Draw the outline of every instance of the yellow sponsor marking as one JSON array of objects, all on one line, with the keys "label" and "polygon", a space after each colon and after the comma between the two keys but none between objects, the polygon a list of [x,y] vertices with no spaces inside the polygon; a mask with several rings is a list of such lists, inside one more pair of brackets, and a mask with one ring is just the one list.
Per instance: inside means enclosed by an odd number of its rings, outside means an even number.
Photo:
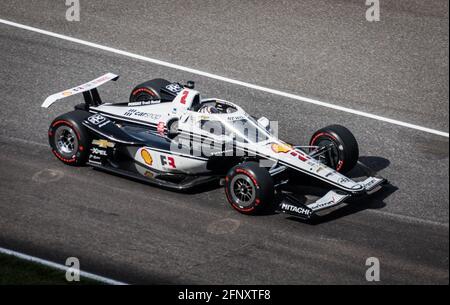
[{"label": "yellow sponsor marking", "polygon": [[152,165],[153,161],[151,154],[145,149],[142,149],[141,152],[141,156],[146,164],[148,165]]}]

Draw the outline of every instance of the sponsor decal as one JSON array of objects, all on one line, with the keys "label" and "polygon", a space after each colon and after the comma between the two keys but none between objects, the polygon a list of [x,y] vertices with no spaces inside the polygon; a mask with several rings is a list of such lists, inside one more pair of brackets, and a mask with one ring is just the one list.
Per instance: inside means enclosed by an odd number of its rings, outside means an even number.
[{"label": "sponsor decal", "polygon": [[145,171],[144,176],[148,178],[153,178],[154,177],[154,173],[153,173],[149,171]]},{"label": "sponsor decal", "polygon": [[141,156],[142,158],[146,164],[151,166],[153,163],[153,159],[151,155],[148,151],[149,150],[143,149],[141,151]]},{"label": "sponsor decal", "polygon": [[107,156],[107,154],[106,150],[95,147],[91,148],[91,150],[92,154],[102,156]]},{"label": "sponsor decal", "polygon": [[165,88],[169,91],[174,92],[172,93],[177,93],[181,91],[183,88],[177,83],[172,83],[168,85]]},{"label": "sponsor decal", "polygon": [[315,172],[318,173],[319,173],[324,170],[325,170],[325,168],[321,166],[318,166]]},{"label": "sponsor decal", "polygon": [[167,167],[176,168],[175,159],[171,156],[161,155],[160,157],[162,166]]},{"label": "sponsor decal", "polygon": [[100,161],[101,159],[101,157],[100,156],[91,154],[90,157],[91,162],[93,160]]},{"label": "sponsor decal", "polygon": [[299,152],[298,158],[302,161],[306,161],[310,158],[306,156],[300,153]]},{"label": "sponsor decal", "polygon": [[138,111],[137,109],[128,109],[124,114],[124,116],[134,116],[147,118],[153,120],[157,120],[162,117],[161,116],[160,114],[156,114],[152,113]]},{"label": "sponsor decal", "polygon": [[372,179],[366,183],[364,184],[366,185],[364,185],[366,189],[371,190],[369,189],[373,188],[374,185],[380,181],[378,180],[374,178],[375,179]]},{"label": "sponsor decal", "polygon": [[336,170],[339,171],[342,167],[344,162],[341,160],[340,160],[337,165]]},{"label": "sponsor decal", "polygon": [[158,100],[149,100],[147,101],[130,102],[129,101],[128,106],[132,107],[137,106],[142,106],[156,104],[158,104],[162,101]]},{"label": "sponsor decal", "polygon": [[286,153],[291,151],[292,150],[292,146],[287,144],[285,144],[273,143],[271,146],[272,150],[276,153]]},{"label": "sponsor decal", "polygon": [[240,115],[238,116],[231,116],[227,118],[227,120],[232,121],[244,120],[245,118],[245,116]]},{"label": "sponsor decal", "polygon": [[229,149],[225,150],[216,152],[211,152],[211,156],[220,156],[225,155],[229,154],[227,155],[232,155],[234,151],[233,149]]},{"label": "sponsor decal", "polygon": [[328,196],[321,198],[317,201],[316,202],[309,205],[307,206],[310,208],[314,210],[319,210],[331,207],[336,205],[340,203],[348,197],[348,195],[344,194],[334,193],[336,194],[331,194]]},{"label": "sponsor decal", "polygon": [[72,92],[68,91],[65,91],[61,94],[66,97],[72,95]]},{"label": "sponsor decal", "polygon": [[115,146],[115,144],[114,142],[110,142],[104,139],[94,139],[92,142],[93,145],[96,145],[101,148],[106,148],[110,147],[111,148]]},{"label": "sponsor decal", "polygon": [[103,123],[108,122],[109,122],[106,118],[99,114],[95,114],[95,115],[88,117],[88,121],[94,125],[98,125],[102,124],[103,127]]},{"label": "sponsor decal", "polygon": [[284,203],[281,204],[281,209],[285,211],[299,213],[297,214],[308,216],[310,216],[312,212],[311,210],[305,208],[292,205]]},{"label": "sponsor decal", "polygon": [[339,179],[338,182],[338,183],[343,184],[350,182],[350,179],[345,177],[343,177]]},{"label": "sponsor decal", "polygon": [[324,208],[332,205],[336,203],[334,202],[336,201],[332,200],[327,202],[322,203],[318,203],[314,205],[314,209],[316,210]]},{"label": "sponsor decal", "polygon": [[164,133],[165,129],[165,123],[163,122],[159,122],[157,125],[157,130],[159,134],[160,132],[160,134]]}]

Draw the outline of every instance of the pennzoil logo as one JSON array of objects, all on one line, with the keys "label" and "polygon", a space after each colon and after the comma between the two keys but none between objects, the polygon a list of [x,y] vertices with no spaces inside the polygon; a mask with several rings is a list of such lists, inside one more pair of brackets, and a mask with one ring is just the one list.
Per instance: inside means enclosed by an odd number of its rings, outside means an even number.
[{"label": "pennzoil logo", "polygon": [[141,156],[142,158],[146,164],[151,166],[153,162],[153,159],[151,155],[146,149],[142,149],[141,152]]},{"label": "pennzoil logo", "polygon": [[108,140],[102,139],[97,139],[99,140],[94,140],[93,139],[92,144],[96,145],[101,148],[106,148],[110,147],[111,148],[115,146],[115,143],[107,141]]}]

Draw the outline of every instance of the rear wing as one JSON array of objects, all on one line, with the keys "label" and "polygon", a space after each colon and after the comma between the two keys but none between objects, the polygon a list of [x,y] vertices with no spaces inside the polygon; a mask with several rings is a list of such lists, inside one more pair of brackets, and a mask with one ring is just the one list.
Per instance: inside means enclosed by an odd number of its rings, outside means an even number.
[{"label": "rear wing", "polygon": [[96,88],[100,86],[109,81],[115,81],[120,77],[117,75],[112,73],[108,73],[100,77],[91,81],[76,87],[54,94],[46,98],[44,102],[40,107],[47,108],[57,101],[62,99],[79,93],[83,93],[84,99],[86,104],[90,106],[97,106],[102,103],[97,89]]}]

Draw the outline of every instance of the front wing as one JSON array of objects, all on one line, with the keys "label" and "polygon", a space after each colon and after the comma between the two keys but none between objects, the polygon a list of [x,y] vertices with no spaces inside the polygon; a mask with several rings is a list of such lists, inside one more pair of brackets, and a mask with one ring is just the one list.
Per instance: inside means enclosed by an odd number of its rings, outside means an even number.
[{"label": "front wing", "polygon": [[[283,194],[278,206],[277,212],[283,213],[306,220],[310,219],[324,211],[328,211],[340,206],[344,201],[353,195],[339,190],[330,190],[322,197],[312,202],[302,202],[292,195],[290,194]],[[373,177],[369,177],[360,183],[365,186],[366,194],[371,194],[379,190],[382,184],[386,182],[385,178]]]}]

